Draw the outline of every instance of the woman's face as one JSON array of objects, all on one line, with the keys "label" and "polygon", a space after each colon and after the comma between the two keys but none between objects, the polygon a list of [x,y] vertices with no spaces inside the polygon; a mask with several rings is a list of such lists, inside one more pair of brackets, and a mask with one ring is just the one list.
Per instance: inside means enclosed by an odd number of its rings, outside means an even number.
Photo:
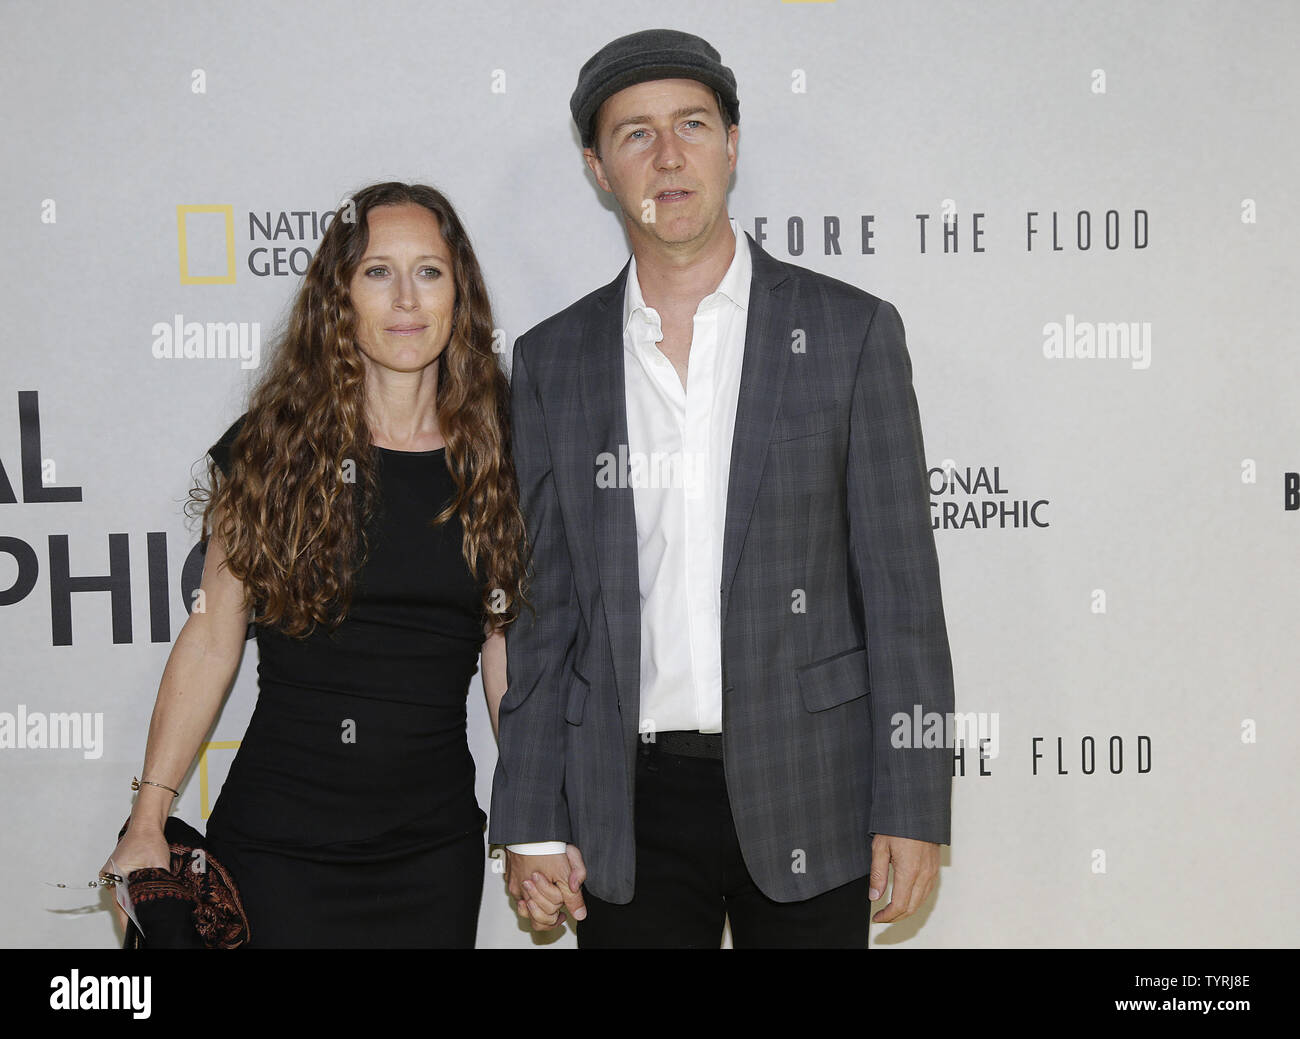
[{"label": "woman's face", "polygon": [[350,284],[351,301],[357,318],[357,343],[363,354],[376,365],[396,372],[417,372],[435,362],[450,341],[455,300],[455,287],[451,253],[443,238],[437,217],[423,206],[406,204],[372,208],[368,214],[368,246]]}]

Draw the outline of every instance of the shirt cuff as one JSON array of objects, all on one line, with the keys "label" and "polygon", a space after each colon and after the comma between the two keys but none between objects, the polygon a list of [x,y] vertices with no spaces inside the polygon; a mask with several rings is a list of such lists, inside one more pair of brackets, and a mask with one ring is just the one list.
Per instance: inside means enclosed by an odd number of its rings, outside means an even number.
[{"label": "shirt cuff", "polygon": [[546,842],[538,842],[515,844],[507,844],[507,849],[515,854],[524,855],[534,855],[565,854],[567,845],[562,841],[548,841]]}]

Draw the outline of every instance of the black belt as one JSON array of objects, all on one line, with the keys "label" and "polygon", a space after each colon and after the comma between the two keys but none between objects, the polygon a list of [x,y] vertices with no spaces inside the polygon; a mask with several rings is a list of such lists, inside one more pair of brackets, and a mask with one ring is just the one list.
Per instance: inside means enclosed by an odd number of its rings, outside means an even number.
[{"label": "black belt", "polygon": [[702,733],[698,731],[679,731],[641,733],[641,753],[651,753],[655,751],[683,756],[723,760],[722,733]]}]

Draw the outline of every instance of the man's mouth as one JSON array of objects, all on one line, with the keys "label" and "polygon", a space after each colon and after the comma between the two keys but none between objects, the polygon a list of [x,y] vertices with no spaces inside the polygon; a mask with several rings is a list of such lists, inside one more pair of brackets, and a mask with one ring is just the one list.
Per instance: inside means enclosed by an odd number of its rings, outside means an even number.
[{"label": "man's mouth", "polygon": [[689,197],[692,193],[685,190],[669,190],[658,193],[655,197],[656,203],[669,203],[681,201]]}]

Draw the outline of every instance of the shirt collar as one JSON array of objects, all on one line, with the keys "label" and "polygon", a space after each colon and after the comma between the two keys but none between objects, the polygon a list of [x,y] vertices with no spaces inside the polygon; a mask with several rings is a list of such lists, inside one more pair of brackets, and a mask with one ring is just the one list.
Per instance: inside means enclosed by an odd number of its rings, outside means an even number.
[{"label": "shirt collar", "polygon": [[[752,271],[752,262],[747,238],[741,237],[735,218],[729,218],[729,224],[736,241],[733,259],[716,290],[701,301],[701,307],[715,296],[723,296],[743,311],[747,311]],[[637,311],[649,311],[640,288],[635,255],[630,260],[624,294],[623,323],[624,331]]]}]

